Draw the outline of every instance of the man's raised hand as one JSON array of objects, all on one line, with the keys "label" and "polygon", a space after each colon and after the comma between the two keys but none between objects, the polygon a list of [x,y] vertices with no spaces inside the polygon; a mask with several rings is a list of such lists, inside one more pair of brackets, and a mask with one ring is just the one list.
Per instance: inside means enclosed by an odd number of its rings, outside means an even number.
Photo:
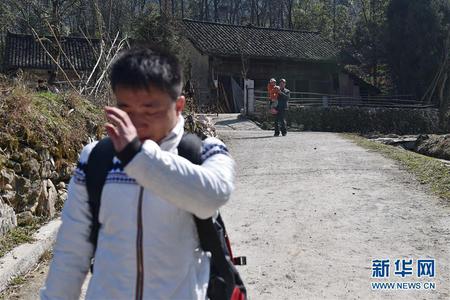
[{"label": "man's raised hand", "polygon": [[135,127],[132,123],[127,113],[126,112],[115,107],[106,106],[104,109],[106,114],[106,117],[109,123],[106,123],[105,126],[107,133],[111,139],[114,146],[116,152],[121,152],[133,139],[137,137],[137,131]]}]

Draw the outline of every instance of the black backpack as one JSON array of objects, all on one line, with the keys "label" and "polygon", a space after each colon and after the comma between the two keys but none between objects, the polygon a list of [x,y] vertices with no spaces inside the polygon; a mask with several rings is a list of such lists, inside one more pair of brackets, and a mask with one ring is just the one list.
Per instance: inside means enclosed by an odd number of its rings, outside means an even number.
[{"label": "black backpack", "polygon": [[[220,214],[216,219],[210,218],[204,220],[193,216],[195,221],[202,250],[211,252],[211,263],[210,276],[207,294],[209,299],[214,300],[247,300],[246,289],[240,276],[234,265],[246,265],[246,257],[233,257],[227,233]],[[90,209],[93,217],[89,240],[94,246],[94,254],[96,249],[99,229],[101,225],[98,219],[102,191],[108,172],[113,168],[113,159],[115,152],[111,141],[108,137],[99,141],[90,154],[85,171],[86,175],[86,182],[89,200]],[[183,137],[178,147],[178,154],[184,157],[195,164],[201,164],[202,141],[195,135],[186,133]]]}]

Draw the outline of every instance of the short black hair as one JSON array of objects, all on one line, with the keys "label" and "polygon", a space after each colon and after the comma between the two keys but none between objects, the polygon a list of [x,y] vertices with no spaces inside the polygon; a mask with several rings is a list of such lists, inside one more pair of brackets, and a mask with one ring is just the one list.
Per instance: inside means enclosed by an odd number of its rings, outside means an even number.
[{"label": "short black hair", "polygon": [[157,88],[169,94],[172,100],[176,100],[181,94],[182,88],[182,78],[180,65],[176,57],[169,53],[147,48],[133,48],[128,50],[124,50],[118,57],[113,64],[111,68],[110,79],[112,90],[114,91],[119,87],[134,89],[139,90],[143,89],[147,90],[152,86]]}]

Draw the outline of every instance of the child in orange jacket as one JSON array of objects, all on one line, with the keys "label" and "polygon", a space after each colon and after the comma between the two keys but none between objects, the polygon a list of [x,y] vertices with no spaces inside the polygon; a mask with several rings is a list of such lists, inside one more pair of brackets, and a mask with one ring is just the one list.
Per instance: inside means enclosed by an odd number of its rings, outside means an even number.
[{"label": "child in orange jacket", "polygon": [[278,94],[280,89],[279,86],[276,86],[276,80],[273,78],[271,78],[267,86],[268,93],[269,99],[269,109],[272,114],[276,114],[277,112],[276,108],[278,104],[277,97],[278,99]]}]

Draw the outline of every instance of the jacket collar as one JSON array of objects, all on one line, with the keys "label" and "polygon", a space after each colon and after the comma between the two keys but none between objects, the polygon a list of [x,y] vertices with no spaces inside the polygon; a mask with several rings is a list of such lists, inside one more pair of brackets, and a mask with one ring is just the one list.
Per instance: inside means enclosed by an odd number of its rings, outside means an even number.
[{"label": "jacket collar", "polygon": [[166,137],[162,140],[160,144],[160,148],[165,151],[174,152],[182,138],[184,133],[184,118],[181,114],[178,118],[177,123],[175,126]]}]

